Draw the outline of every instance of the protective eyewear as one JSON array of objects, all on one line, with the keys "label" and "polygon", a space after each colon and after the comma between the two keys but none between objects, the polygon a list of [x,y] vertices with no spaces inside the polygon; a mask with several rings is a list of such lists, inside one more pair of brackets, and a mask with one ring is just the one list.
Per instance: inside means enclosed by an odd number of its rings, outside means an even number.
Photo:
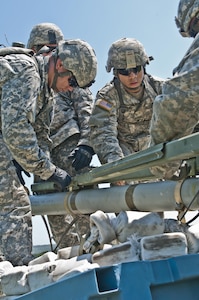
[{"label": "protective eyewear", "polygon": [[78,86],[78,84],[75,77],[71,71],[67,70],[68,71],[58,73],[58,76],[61,77],[70,76],[70,78],[68,80],[69,86],[73,87],[74,88]]},{"label": "protective eyewear", "polygon": [[68,85],[74,88],[78,86],[78,84],[75,77],[73,75],[70,79],[69,77],[68,83],[70,84]]},{"label": "protective eyewear", "polygon": [[117,72],[122,75],[124,76],[128,76],[132,73],[136,74],[141,71],[142,66],[136,66],[135,68],[123,69],[117,69]]}]

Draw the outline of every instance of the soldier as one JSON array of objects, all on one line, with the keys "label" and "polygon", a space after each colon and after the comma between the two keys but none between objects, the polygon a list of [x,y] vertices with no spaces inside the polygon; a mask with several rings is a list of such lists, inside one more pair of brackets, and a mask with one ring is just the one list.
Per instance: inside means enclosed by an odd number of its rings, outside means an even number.
[{"label": "soldier", "polygon": [[[97,94],[96,99],[90,120],[91,132],[91,143],[102,164],[108,163],[120,159],[125,156],[146,148],[149,140],[149,125],[152,114],[152,107],[154,98],[161,92],[162,79],[153,77],[146,72],[146,66],[153,57],[148,57],[142,44],[137,40],[133,38],[123,38],[113,43],[109,49],[106,69],[109,73],[113,67],[114,77],[112,81],[104,86]],[[118,182],[119,185],[125,182]]]},{"label": "soldier", "polygon": [[[55,104],[54,117],[51,126],[50,138],[52,139],[51,156],[52,162],[67,171],[72,175],[85,171],[85,167],[89,166],[94,152],[89,142],[89,126],[88,122],[93,104],[93,98],[89,88],[85,86],[84,88],[75,87],[72,91],[63,92],[55,94]],[[67,234],[66,231],[72,221],[73,222],[73,217],[69,215],[49,215],[48,219],[54,239],[56,242],[58,247],[62,248],[79,244],[81,236],[90,230],[89,221],[85,216],[79,217]],[[58,26],[52,23],[40,23],[33,27],[28,42],[27,46],[36,52],[46,55],[55,47],[59,39],[63,39],[63,34]],[[92,81],[86,86],[90,86],[93,82]]]},{"label": "soldier", "polygon": [[[174,76],[170,79],[166,80],[163,86],[161,95],[157,96],[154,102],[152,119],[150,128],[151,140],[151,145],[153,145],[168,141],[174,140],[192,133],[196,124],[198,123],[199,85],[199,78],[198,74],[199,70],[199,35],[197,34],[199,31],[199,0],[191,1],[193,0],[180,0],[178,8],[178,15],[176,18],[176,24],[179,29],[180,33],[183,37],[193,37],[194,40],[183,58],[173,72]],[[159,178],[172,179],[174,173],[180,165],[180,161],[175,163],[170,163],[163,166],[151,168],[152,173],[159,177]]]},{"label": "soldier", "polygon": [[96,68],[96,58],[93,50],[88,43],[80,40],[70,40],[66,41],[61,41],[56,49],[50,56],[44,57],[34,57],[31,50],[19,48],[9,48],[1,49],[0,64],[1,121],[0,142],[0,188],[1,196],[0,201],[1,205],[0,220],[0,260],[9,260],[14,266],[26,264],[32,259],[32,237],[31,208],[29,198],[25,190],[18,177],[13,161],[14,158],[22,168],[38,176],[43,180],[48,180],[53,181],[62,192],[70,183],[71,178],[68,173],[51,162],[45,152],[50,141],[48,136],[50,120],[52,115],[52,107],[53,95],[52,90],[59,91],[72,91],[75,85],[82,87],[88,84],[94,79]]}]

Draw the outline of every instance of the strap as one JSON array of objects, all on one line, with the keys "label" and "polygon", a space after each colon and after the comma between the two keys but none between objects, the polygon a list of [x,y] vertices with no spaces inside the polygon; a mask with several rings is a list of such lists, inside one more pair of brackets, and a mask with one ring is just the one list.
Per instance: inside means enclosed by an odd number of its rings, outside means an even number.
[{"label": "strap", "polygon": [[118,94],[120,103],[120,106],[125,106],[125,103],[124,105],[122,94],[120,85],[119,80],[115,77],[114,76],[113,82]]},{"label": "strap", "polygon": [[153,77],[149,74],[147,73],[149,80],[150,84],[155,92],[157,95],[158,93],[158,91],[157,91]]},{"label": "strap", "polygon": [[34,51],[30,49],[18,47],[3,47],[5,48],[0,48],[0,56],[4,56],[12,54],[25,54],[31,57],[35,56],[34,55]]}]

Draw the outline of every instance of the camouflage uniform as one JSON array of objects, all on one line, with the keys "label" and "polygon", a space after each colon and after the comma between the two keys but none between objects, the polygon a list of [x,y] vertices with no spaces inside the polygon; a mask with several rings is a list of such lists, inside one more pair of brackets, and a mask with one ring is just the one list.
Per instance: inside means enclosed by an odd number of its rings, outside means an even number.
[{"label": "camouflage uniform", "polygon": [[[122,83],[116,78],[100,90],[97,94],[94,106],[90,120],[91,132],[91,143],[102,164],[114,161],[132,153],[146,148],[149,141],[149,124],[151,119],[153,100],[161,91],[162,80],[151,76],[145,73],[142,84],[144,88],[143,96],[139,99],[128,93]],[[143,46],[136,39],[121,39],[112,44],[111,48],[109,50],[107,65],[107,71],[109,72],[113,66],[113,71],[116,77],[117,69],[123,69],[134,68],[138,65],[145,67],[145,64],[148,63],[149,59],[144,50]],[[115,82],[119,85],[119,92],[117,86]]]},{"label": "camouflage uniform", "polygon": [[[72,166],[72,160],[67,158],[77,146],[83,145],[89,146],[88,138],[89,132],[88,120],[90,115],[93,102],[92,95],[88,88],[82,89],[77,87],[71,92],[55,94],[55,107],[53,123],[51,125],[51,139],[53,143],[51,151],[51,158],[54,163],[67,171],[73,176],[77,173]],[[50,215],[48,219],[54,239],[56,242],[58,247],[61,248],[78,244],[81,236],[89,230],[89,224],[87,218],[84,216],[77,221],[70,230],[66,233],[67,228],[73,219],[73,217],[69,215]],[[34,26],[31,31],[27,45],[27,47],[33,49],[38,54],[46,55],[51,52],[58,42],[65,39],[61,30],[55,23],[41,23]],[[73,67],[73,74],[79,77],[78,75],[84,76],[92,81],[95,76],[96,68],[91,67],[88,59],[82,59],[82,63],[78,62],[75,66],[74,58],[72,61]],[[34,181],[38,183],[39,179],[35,177]],[[86,73],[84,70],[84,64],[86,64]],[[80,56],[78,52],[78,56],[83,57],[80,50]],[[81,172],[86,170],[85,167]],[[79,85],[82,82],[78,81]]]},{"label": "camouflage uniform", "polygon": [[[79,145],[89,145],[89,127],[88,123],[93,103],[93,98],[91,93],[88,88],[86,89],[81,89],[77,87],[71,92],[55,94],[55,108],[53,121],[51,127],[51,135],[52,143],[51,158],[54,163],[61,168],[66,170],[73,176],[77,173],[72,166],[72,161],[68,157],[71,152]],[[73,226],[67,234],[63,234],[73,219],[73,217],[69,215],[53,215],[47,217],[56,243],[59,243],[59,248],[62,248],[79,244],[81,236],[89,231],[89,218],[82,216]],[[86,171],[86,168],[80,171]]]},{"label": "camouflage uniform", "polygon": [[[90,120],[91,130],[91,142],[95,151],[98,155],[102,164],[107,163],[119,159],[132,153],[144,149],[148,146],[149,138],[149,125],[151,118],[153,101],[155,97],[161,90],[161,80],[149,77],[146,73],[143,82],[145,87],[142,99],[138,100],[128,93],[120,83],[123,100],[123,105],[120,101],[118,93],[113,82],[108,84],[97,93],[95,104]],[[109,104],[105,106],[101,105],[104,100]],[[151,83],[153,79],[153,84]]]},{"label": "camouflage uniform", "polygon": [[[174,71],[174,76],[170,79],[166,80],[163,86],[161,95],[157,96],[154,102],[152,119],[150,128],[151,140],[151,145],[157,144],[162,142],[174,140],[192,133],[196,124],[198,123],[199,101],[199,34],[197,34],[193,42],[179,64]],[[199,13],[199,1],[197,0],[193,1],[181,0],[178,9],[178,18],[176,18],[177,27],[180,27],[180,33],[184,36],[192,36],[189,30],[189,24],[193,17]],[[172,176],[176,169],[175,163],[173,166],[172,174],[170,174],[172,165],[170,164],[164,166],[151,169],[153,173],[161,177],[168,178]],[[180,162],[176,164],[179,166]]]},{"label": "camouflage uniform", "polygon": [[[75,81],[82,87],[89,84],[95,77],[97,64],[95,54],[91,47],[85,41],[77,40],[61,41],[51,59],[51,63],[55,65],[59,57],[67,71],[60,73],[54,67],[54,71],[48,72],[49,56],[32,58],[30,54],[20,54],[26,50],[12,48],[7,50],[13,54],[0,54],[0,67],[0,104],[1,115],[0,122],[1,126],[0,133],[0,191],[1,195],[0,202],[1,207],[0,214],[0,260],[8,260],[14,265],[19,265],[26,264],[33,258],[31,254],[32,248],[32,237],[31,208],[29,199],[23,186],[21,185],[12,161],[14,159],[27,171],[32,173],[44,180],[51,180],[63,190],[69,185],[71,180],[69,175],[64,171],[55,166],[49,159],[48,155],[45,154],[51,142],[49,138],[49,127],[51,122],[54,98],[52,90],[48,85],[48,79],[53,76],[53,84],[56,90],[57,77],[66,77],[70,71]],[[78,63],[81,64],[80,73],[76,72]],[[74,77],[73,71],[73,67],[77,76]],[[78,55],[81,50],[81,57]]]},{"label": "camouflage uniform", "polygon": [[[20,265],[27,264],[32,258],[32,235],[31,210],[29,198],[18,178],[12,160],[14,158],[29,171],[36,174],[45,180],[53,174],[55,167],[49,160],[39,146],[37,139],[40,140],[40,145],[45,142],[49,142],[46,132],[49,125],[48,122],[51,115],[53,98],[46,85],[45,76],[46,76],[44,60],[38,60],[38,64],[30,57],[24,54],[13,54],[0,57],[0,88],[1,110],[0,153],[0,203],[1,207],[0,212],[0,251],[1,259],[9,260],[14,265]],[[41,115],[45,116],[45,124],[44,121]]]},{"label": "camouflage uniform", "polygon": [[192,133],[194,128],[198,121],[199,97],[199,85],[198,83],[199,79],[198,75],[199,69],[199,35],[197,35],[188,51],[178,66],[175,70],[176,72],[174,77],[166,81],[163,85],[162,94],[156,97],[153,109],[153,114],[150,131],[152,139],[152,144],[156,144],[167,141],[173,140]]}]

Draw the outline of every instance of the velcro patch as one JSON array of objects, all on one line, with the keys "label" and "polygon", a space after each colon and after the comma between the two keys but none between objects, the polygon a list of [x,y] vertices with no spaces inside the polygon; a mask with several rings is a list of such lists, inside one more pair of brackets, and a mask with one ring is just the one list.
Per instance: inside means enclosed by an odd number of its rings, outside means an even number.
[{"label": "velcro patch", "polygon": [[96,106],[97,106],[107,111],[110,111],[111,110],[113,105],[107,101],[103,99],[98,99],[96,102]]}]

